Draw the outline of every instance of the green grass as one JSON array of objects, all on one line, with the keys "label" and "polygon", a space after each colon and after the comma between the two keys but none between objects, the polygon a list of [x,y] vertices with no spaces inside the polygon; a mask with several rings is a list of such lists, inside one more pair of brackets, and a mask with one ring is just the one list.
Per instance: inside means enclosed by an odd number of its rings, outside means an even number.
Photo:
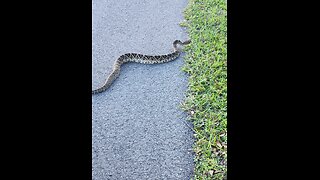
[{"label": "green grass", "polygon": [[187,28],[189,36],[192,41],[190,45],[186,46],[185,50],[186,54],[185,59],[185,65],[182,70],[189,74],[189,88],[187,92],[187,98],[181,107],[190,114],[190,120],[194,123],[195,138],[196,140],[194,145],[195,159],[194,179],[222,179],[226,178],[227,170],[227,9],[226,0],[189,0],[189,4],[185,10],[185,21],[179,24]]}]

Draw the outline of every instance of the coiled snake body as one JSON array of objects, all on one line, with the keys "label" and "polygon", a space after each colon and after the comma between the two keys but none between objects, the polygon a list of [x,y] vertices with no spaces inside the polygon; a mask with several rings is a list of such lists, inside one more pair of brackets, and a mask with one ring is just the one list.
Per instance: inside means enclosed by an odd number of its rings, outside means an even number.
[{"label": "coiled snake body", "polygon": [[165,63],[174,60],[180,56],[181,51],[177,46],[178,44],[183,45],[189,44],[191,41],[189,40],[182,42],[179,40],[175,40],[173,43],[174,52],[164,55],[155,55],[155,56],[139,54],[135,53],[129,53],[121,55],[115,62],[114,64],[112,73],[109,75],[103,86],[97,89],[92,91],[92,94],[97,94],[103,92],[108,89],[115,80],[120,74],[120,69],[121,65],[127,62],[133,62],[146,64]]}]

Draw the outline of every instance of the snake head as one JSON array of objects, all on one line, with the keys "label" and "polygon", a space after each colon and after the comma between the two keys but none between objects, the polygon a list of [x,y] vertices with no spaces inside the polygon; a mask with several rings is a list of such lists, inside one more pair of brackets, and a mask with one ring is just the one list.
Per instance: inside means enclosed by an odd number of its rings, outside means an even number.
[{"label": "snake head", "polygon": [[[177,51],[181,52],[182,51],[182,47],[181,46],[186,45],[192,42],[191,41],[190,39],[188,40],[187,40],[183,42],[182,42],[179,40],[175,40],[173,43],[174,50]],[[178,45],[180,45],[180,46],[179,48]]]},{"label": "snake head", "polygon": [[185,41],[181,44],[185,45],[191,43],[191,39]]}]

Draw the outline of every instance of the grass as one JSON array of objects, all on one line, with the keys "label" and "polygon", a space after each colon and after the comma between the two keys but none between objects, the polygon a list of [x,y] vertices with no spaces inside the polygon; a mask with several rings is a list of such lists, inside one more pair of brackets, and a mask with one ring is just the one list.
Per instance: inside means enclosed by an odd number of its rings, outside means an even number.
[{"label": "grass", "polygon": [[182,26],[187,27],[189,35],[192,41],[190,45],[186,46],[185,50],[186,54],[185,59],[185,65],[182,70],[189,74],[189,87],[185,101],[181,107],[190,114],[190,120],[194,123],[195,138],[196,140],[193,148],[196,155],[195,160],[194,179],[215,179],[219,180],[227,177],[227,9],[226,0],[189,0],[189,4],[185,10],[185,21],[179,24]]}]

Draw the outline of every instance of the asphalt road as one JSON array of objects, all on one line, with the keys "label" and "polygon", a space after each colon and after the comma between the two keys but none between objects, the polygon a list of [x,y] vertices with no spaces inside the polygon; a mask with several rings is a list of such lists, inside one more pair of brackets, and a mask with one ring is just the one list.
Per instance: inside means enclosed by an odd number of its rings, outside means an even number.
[{"label": "asphalt road", "polygon": [[[103,93],[92,96],[92,176],[93,180],[115,179],[119,180],[126,179],[176,179],[183,180],[192,178],[194,168],[192,148],[193,141],[193,132],[186,125],[191,123],[186,121],[188,115],[179,108],[179,104],[183,101],[187,87],[187,75],[180,70],[183,65],[183,56],[174,61],[163,64],[148,65],[132,63],[124,64],[121,68],[120,76],[108,90]],[[159,0],[155,1],[141,0],[93,0],[92,5],[93,20],[92,29],[92,90],[102,85],[112,68],[114,62],[121,54],[133,52],[152,55],[172,53],[172,42],[176,39],[184,40],[188,39],[186,32],[178,25],[183,19],[183,10],[187,4],[187,0]]]}]

